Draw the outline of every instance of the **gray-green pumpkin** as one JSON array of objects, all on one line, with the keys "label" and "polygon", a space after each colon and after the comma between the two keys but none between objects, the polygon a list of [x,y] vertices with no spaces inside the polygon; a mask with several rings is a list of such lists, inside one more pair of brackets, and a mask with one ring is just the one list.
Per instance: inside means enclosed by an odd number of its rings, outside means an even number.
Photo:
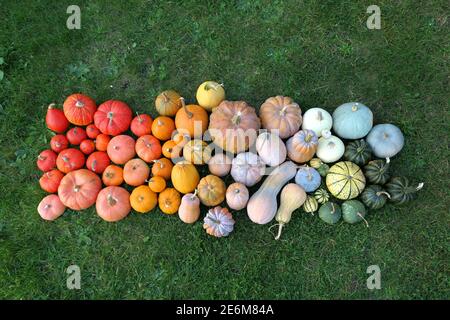
[{"label": "gray-green pumpkin", "polygon": [[385,162],[385,160],[379,160],[381,159],[375,160],[369,161],[369,162],[364,168],[364,174],[370,183],[383,185],[389,180],[390,176],[389,172],[390,160],[388,157]]},{"label": "gray-green pumpkin", "polygon": [[313,213],[317,211],[318,207],[318,203],[316,199],[312,196],[310,196],[308,195],[303,205],[303,209],[305,212],[313,214]]},{"label": "gray-green pumpkin", "polygon": [[338,204],[331,202],[327,202],[320,207],[319,212],[319,217],[325,222],[329,224],[336,224],[340,219],[342,214],[341,209]]},{"label": "gray-green pumpkin", "polygon": [[369,226],[367,222],[364,217],[366,216],[367,212],[367,211],[363,203],[357,200],[346,200],[342,205],[342,212],[343,220],[348,223],[353,224],[363,221],[365,222],[367,227]]},{"label": "gray-green pumpkin", "polygon": [[344,156],[345,160],[350,161],[360,166],[364,166],[371,159],[372,155],[372,151],[370,145],[363,139],[359,140],[353,141],[346,146]]},{"label": "gray-green pumpkin", "polygon": [[390,198],[390,196],[381,186],[377,185],[368,185],[362,193],[360,198],[363,203],[369,208],[374,210],[382,208],[386,203],[388,198]]}]

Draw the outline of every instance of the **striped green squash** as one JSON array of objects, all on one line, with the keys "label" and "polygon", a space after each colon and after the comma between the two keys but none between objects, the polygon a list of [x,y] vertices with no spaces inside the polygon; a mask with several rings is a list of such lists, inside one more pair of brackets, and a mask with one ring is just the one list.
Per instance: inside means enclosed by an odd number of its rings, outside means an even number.
[{"label": "striped green squash", "polygon": [[333,196],[339,199],[343,200],[347,200],[355,198],[363,191],[365,186],[366,180],[362,171],[360,167],[352,162],[347,161],[343,161],[337,163],[331,167],[326,177],[326,184],[328,189]]},{"label": "striped green squash", "polygon": [[390,176],[389,172],[390,160],[388,157],[385,162],[385,160],[375,160],[369,161],[369,162],[364,168],[364,174],[369,182],[375,184],[383,185],[389,180]]}]

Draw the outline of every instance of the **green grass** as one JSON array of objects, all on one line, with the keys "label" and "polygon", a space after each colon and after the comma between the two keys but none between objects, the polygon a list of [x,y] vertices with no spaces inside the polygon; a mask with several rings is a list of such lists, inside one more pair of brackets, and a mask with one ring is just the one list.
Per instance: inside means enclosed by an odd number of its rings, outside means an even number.
[{"label": "green grass", "polygon": [[[0,52],[4,77],[0,82],[0,119],[2,152],[0,156],[0,298],[36,298],[89,299],[132,298],[313,299],[345,298],[356,299],[434,299],[450,297],[449,246],[449,82],[448,1],[432,1],[416,4],[411,1],[378,1],[382,15],[382,30],[366,29],[367,9],[372,1],[186,1],[182,2],[136,1],[101,3],[77,1],[82,13],[82,30],[67,30],[66,25],[68,1],[35,1],[31,2],[7,1],[1,5]],[[113,98],[126,101],[135,110],[156,115],[153,102],[158,92],[168,88],[176,89],[189,101],[194,101],[196,87],[207,78],[225,83],[228,100],[244,99],[257,108],[268,97],[278,94],[292,96],[304,110],[317,106],[332,110],[343,102],[358,100],[371,107],[377,123],[391,122],[401,127],[407,142],[401,154],[393,159],[392,171],[426,183],[417,200],[400,207],[390,205],[367,216],[371,226],[342,224],[327,226],[319,218],[296,212],[284,232],[282,241],[276,242],[266,226],[251,224],[244,211],[235,213],[236,229],[228,239],[214,239],[206,235],[200,222],[192,226],[183,224],[176,216],[165,216],[158,211],[145,215],[132,214],[120,223],[110,224],[100,220],[93,209],[77,212],[68,211],[57,221],[50,223],[39,218],[35,208],[44,194],[38,187],[39,172],[35,166],[36,155],[46,147],[51,136],[44,123],[46,106],[51,102],[62,103],[68,94],[81,91],[95,98],[98,103]],[[366,288],[367,266],[379,264],[382,274],[382,289],[371,291]],[[65,269],[72,264],[80,265],[82,290],[67,290]]]}]

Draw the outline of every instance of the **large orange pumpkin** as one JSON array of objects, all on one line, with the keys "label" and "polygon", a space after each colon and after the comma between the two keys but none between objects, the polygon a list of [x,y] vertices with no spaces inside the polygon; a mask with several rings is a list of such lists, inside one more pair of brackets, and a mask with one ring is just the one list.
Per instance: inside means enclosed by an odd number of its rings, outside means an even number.
[{"label": "large orange pumpkin", "polygon": [[123,177],[125,182],[129,185],[134,186],[138,186],[144,184],[148,177],[150,172],[148,165],[141,159],[136,158],[128,161],[125,165],[123,171]]},{"label": "large orange pumpkin", "polygon": [[206,111],[201,107],[195,104],[185,105],[183,97],[181,100],[182,104],[182,108],[178,110],[175,119],[175,125],[179,133],[187,134],[191,137],[197,137],[201,138],[203,134],[206,130],[208,126],[208,115]]},{"label": "large orange pumpkin", "polygon": [[171,139],[172,133],[175,129],[175,125],[174,121],[170,118],[165,116],[160,116],[156,118],[155,118],[152,124],[152,129],[151,129],[153,136],[162,141],[165,141]]},{"label": "large orange pumpkin", "polygon": [[100,178],[93,172],[86,169],[82,169],[70,172],[63,177],[58,188],[58,196],[63,204],[73,210],[82,210],[92,206],[95,202],[102,185]]},{"label": "large orange pumpkin", "polygon": [[189,193],[194,191],[197,186],[200,179],[200,176],[195,166],[187,161],[181,161],[174,165],[172,170],[171,177],[172,183],[176,190],[184,194]]},{"label": "large orange pumpkin", "polygon": [[85,95],[81,94],[73,94],[67,97],[63,105],[64,114],[69,122],[76,125],[80,126],[84,126],[90,124],[94,119],[94,115],[97,109],[95,101],[89,97]]},{"label": "large orange pumpkin", "polygon": [[143,185],[135,188],[132,192],[130,196],[130,203],[132,208],[136,211],[140,213],[146,213],[152,210],[157,204],[157,196],[147,185]]},{"label": "large orange pumpkin", "polygon": [[119,135],[112,138],[108,144],[107,149],[108,156],[110,157],[111,161],[117,164],[124,164],[135,156],[136,152],[135,151],[135,140],[131,137],[127,135]]},{"label": "large orange pumpkin", "polygon": [[214,143],[224,150],[235,153],[240,153],[247,150],[256,140],[260,126],[260,121],[253,107],[249,106],[245,101],[225,101],[227,100],[221,102],[217,108],[215,108],[210,116],[209,132]]},{"label": "large orange pumpkin", "polygon": [[80,150],[72,148],[68,148],[60,152],[57,157],[56,162],[57,167],[61,172],[65,173],[82,168],[85,163],[85,156]]},{"label": "large orange pumpkin", "polygon": [[130,126],[132,118],[132,112],[129,106],[122,101],[114,100],[108,100],[100,105],[94,115],[94,122],[96,126],[102,133],[114,136],[119,134],[127,130]]},{"label": "large orange pumpkin", "polygon": [[122,184],[123,182],[123,170],[121,167],[114,165],[109,165],[103,172],[102,176],[102,180],[105,185],[108,186],[118,186]]},{"label": "large orange pumpkin", "polygon": [[150,162],[157,159],[161,157],[161,152],[162,152],[160,143],[158,139],[151,135],[145,135],[138,138],[136,142],[135,149],[138,156],[146,162]]},{"label": "large orange pumpkin", "polygon": [[104,220],[110,222],[115,222],[121,220],[127,216],[131,210],[130,200],[130,196],[129,192],[125,189],[121,187],[115,186],[110,186],[101,190],[98,195],[96,202],[96,210],[98,215]]},{"label": "large orange pumpkin", "polygon": [[181,203],[181,197],[178,191],[173,188],[168,188],[166,189],[160,193],[158,199],[159,207],[163,213],[168,214],[173,214],[177,212],[179,207]]},{"label": "large orange pumpkin", "polygon": [[162,177],[168,181],[171,177],[171,172],[173,168],[173,164],[172,163],[169,159],[165,158],[160,158],[162,159],[155,160],[151,170],[153,176],[158,176]]}]

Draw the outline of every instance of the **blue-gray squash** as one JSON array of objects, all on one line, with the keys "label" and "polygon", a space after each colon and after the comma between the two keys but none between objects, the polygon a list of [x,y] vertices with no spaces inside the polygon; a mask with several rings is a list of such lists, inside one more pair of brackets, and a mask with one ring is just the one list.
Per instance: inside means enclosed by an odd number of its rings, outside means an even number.
[{"label": "blue-gray squash", "polygon": [[318,171],[311,167],[303,166],[301,167],[300,167],[295,177],[295,183],[302,187],[306,192],[312,192],[319,188],[319,187],[321,183],[321,177]]},{"label": "blue-gray squash", "polygon": [[338,136],[345,139],[358,139],[366,136],[372,128],[373,124],[373,115],[371,110],[363,104],[356,102],[349,102],[341,105],[333,111],[333,129]]},{"label": "blue-gray squash", "polygon": [[379,158],[389,158],[394,156],[401,151],[404,145],[404,137],[400,129],[394,125],[390,124],[378,124],[372,128],[366,139],[367,143],[369,144],[372,149],[374,155]]}]

